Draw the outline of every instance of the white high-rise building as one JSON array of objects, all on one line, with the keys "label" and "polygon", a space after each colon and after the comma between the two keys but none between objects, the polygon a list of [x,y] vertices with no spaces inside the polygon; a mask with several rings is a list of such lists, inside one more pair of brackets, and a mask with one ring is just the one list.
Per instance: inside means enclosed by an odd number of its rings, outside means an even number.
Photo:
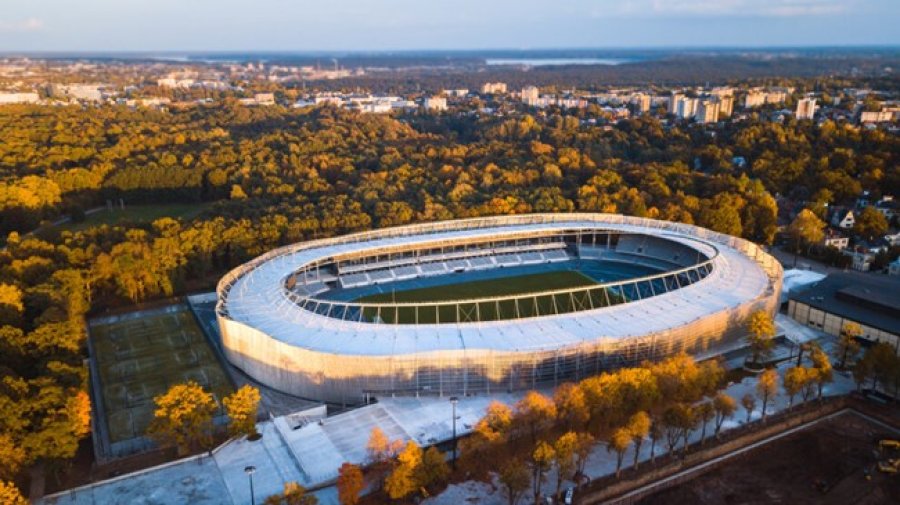
[{"label": "white high-rise building", "polygon": [[734,89],[730,87],[724,86],[719,86],[721,87],[716,87],[711,90],[710,94],[717,97],[724,97],[728,96],[731,97],[734,93]]},{"label": "white high-rise building", "polygon": [[799,100],[797,106],[795,115],[798,120],[805,119],[813,119],[817,108],[816,105],[816,98],[812,97],[808,97]]},{"label": "white high-rise building", "polygon": [[54,98],[65,98],[86,101],[100,102],[104,99],[103,86],[98,84],[51,84],[50,89],[51,93]]},{"label": "white high-rise building", "polygon": [[719,113],[721,116],[730,117],[732,116],[734,103],[734,97],[731,95],[727,95],[718,97],[719,109]]},{"label": "white high-rise building", "polygon": [[426,97],[423,103],[424,108],[431,111],[446,111],[448,107],[446,98],[441,96],[433,96],[431,97]]},{"label": "white high-rise building", "polygon": [[787,95],[785,91],[781,90],[770,91],[766,91],[759,89],[750,89],[745,97],[744,104],[744,108],[752,108],[768,104],[774,104],[783,103],[786,99]]},{"label": "white high-rise building", "polygon": [[760,106],[766,104],[766,93],[761,90],[755,89],[753,90],[749,90],[746,96],[745,95],[744,106],[746,108],[752,108]]},{"label": "white high-rise building", "polygon": [[674,114],[681,119],[688,119],[692,118],[696,115],[699,103],[699,100],[695,98],[686,97],[682,95],[673,95],[673,100]]},{"label": "white high-rise building", "polygon": [[482,85],[481,92],[483,94],[503,94],[507,92],[507,87],[506,83],[498,82],[493,83],[489,82]]},{"label": "white high-rise building", "polygon": [[677,109],[679,101],[684,98],[683,94],[673,92],[670,97],[669,102],[668,112],[673,115],[677,115]]},{"label": "white high-rise building", "polygon": [[34,103],[38,103],[40,100],[38,93],[32,92],[0,92],[0,104]]},{"label": "white high-rise building", "polygon": [[642,93],[638,93],[633,95],[631,101],[635,106],[635,112],[642,114],[647,112],[650,110],[651,102],[651,97],[648,95]]},{"label": "white high-rise building", "polygon": [[537,105],[538,101],[540,97],[538,88],[534,86],[527,86],[521,90],[521,99],[524,103],[528,105],[533,106]]},{"label": "white high-rise building", "polygon": [[766,104],[776,104],[785,102],[788,94],[784,91],[779,91],[769,91],[766,95]]},{"label": "white high-rise building", "polygon": [[714,123],[718,121],[719,111],[719,102],[713,98],[710,98],[699,101],[695,118],[698,123]]}]

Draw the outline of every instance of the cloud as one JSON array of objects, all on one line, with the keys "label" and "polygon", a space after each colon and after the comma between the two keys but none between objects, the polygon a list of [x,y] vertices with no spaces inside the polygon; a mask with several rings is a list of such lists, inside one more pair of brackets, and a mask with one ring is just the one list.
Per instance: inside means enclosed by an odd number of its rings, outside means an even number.
[{"label": "cloud", "polygon": [[592,14],[595,18],[620,16],[639,17],[682,16],[696,17],[731,16],[748,16],[781,17],[838,14],[849,10],[858,0],[622,0],[611,4],[606,3],[593,9]]},{"label": "cloud", "polygon": [[33,32],[42,30],[44,27],[44,23],[42,19],[31,17],[18,21],[0,21],[0,32],[11,33]]}]

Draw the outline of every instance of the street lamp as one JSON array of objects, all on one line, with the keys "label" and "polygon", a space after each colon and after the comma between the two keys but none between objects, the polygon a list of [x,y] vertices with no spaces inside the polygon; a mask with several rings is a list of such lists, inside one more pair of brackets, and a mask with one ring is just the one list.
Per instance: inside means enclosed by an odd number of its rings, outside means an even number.
[{"label": "street lamp", "polygon": [[255,466],[250,465],[244,468],[245,473],[248,475],[249,479],[250,489],[251,501],[251,505],[255,505],[255,499],[253,483],[253,475],[256,470]]},{"label": "street lamp", "polygon": [[452,405],[452,466],[454,470],[456,469],[457,449],[457,437],[456,422],[457,418],[456,413],[456,407],[459,399],[455,396],[453,396],[449,399]]}]

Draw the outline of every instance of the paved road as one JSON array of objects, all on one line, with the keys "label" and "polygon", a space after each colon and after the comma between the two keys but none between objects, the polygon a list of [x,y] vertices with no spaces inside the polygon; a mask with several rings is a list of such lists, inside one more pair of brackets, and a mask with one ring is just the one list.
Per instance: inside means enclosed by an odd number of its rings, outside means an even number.
[{"label": "paved road", "polygon": [[[806,269],[826,274],[847,272],[852,274],[861,276],[876,275],[871,273],[859,272],[854,270],[837,268],[830,266],[816,260],[801,256],[797,256],[796,268],[801,269]],[[773,246],[768,248],[768,252],[782,263],[785,269],[789,269],[794,268],[794,256],[793,254],[778,247]]]}]

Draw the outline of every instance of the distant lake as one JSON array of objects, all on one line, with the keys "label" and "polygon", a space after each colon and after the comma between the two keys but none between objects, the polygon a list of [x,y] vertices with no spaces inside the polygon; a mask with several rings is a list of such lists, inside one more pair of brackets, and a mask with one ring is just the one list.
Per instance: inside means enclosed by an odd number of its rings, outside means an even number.
[{"label": "distant lake", "polygon": [[509,65],[541,66],[562,65],[617,65],[634,61],[635,60],[624,58],[487,58],[486,62],[488,66]]}]

